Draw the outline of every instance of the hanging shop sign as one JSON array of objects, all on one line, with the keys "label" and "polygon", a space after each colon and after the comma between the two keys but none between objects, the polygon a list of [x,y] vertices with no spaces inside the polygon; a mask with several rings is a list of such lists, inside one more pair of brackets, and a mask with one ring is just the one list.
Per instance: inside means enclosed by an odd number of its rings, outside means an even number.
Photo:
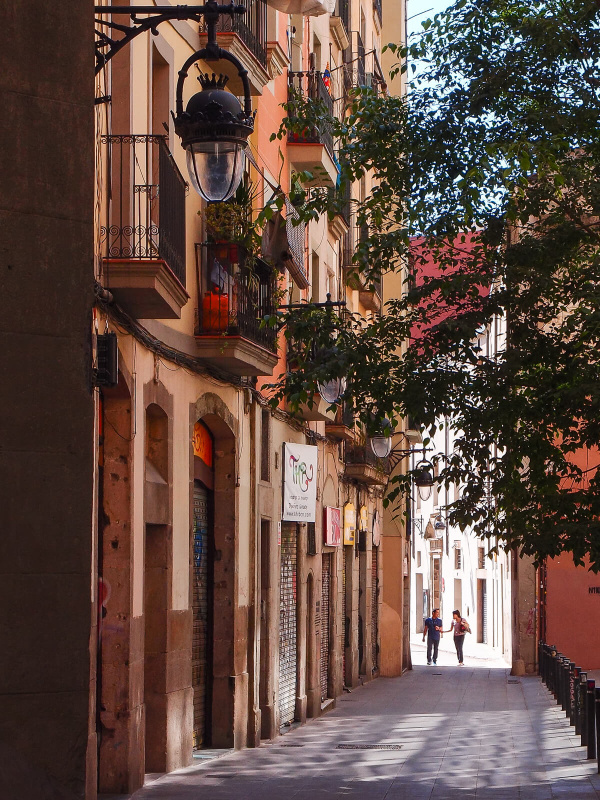
[{"label": "hanging shop sign", "polygon": [[358,526],[360,531],[367,531],[368,527],[368,510],[366,505],[362,505],[359,510],[359,524]]},{"label": "hanging shop sign", "polygon": [[339,546],[341,543],[341,509],[336,507],[324,507],[324,544],[330,546]]},{"label": "hanging shop sign", "polygon": [[202,422],[199,421],[194,424],[193,439],[193,454],[204,462],[209,468],[213,468],[213,443],[211,435],[208,429]]},{"label": "hanging shop sign", "polygon": [[372,539],[373,544],[376,548],[380,545],[381,537],[381,530],[382,526],[381,521],[381,515],[375,510],[373,516]]},{"label": "hanging shop sign", "polygon": [[317,454],[319,449],[315,446],[290,443],[284,443],[283,462],[283,506],[282,517],[283,521],[316,522],[316,517]]},{"label": "hanging shop sign", "polygon": [[356,521],[356,510],[354,504],[348,502],[344,507],[344,522],[343,526],[344,536],[343,545],[355,545]]}]

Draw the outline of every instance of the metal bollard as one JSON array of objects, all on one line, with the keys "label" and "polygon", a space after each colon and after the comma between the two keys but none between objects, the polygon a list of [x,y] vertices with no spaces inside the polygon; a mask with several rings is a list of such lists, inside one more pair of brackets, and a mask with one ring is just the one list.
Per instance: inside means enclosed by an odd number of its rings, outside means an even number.
[{"label": "metal bollard", "polygon": [[569,668],[568,677],[569,675],[568,692],[567,715],[568,716],[570,725],[574,725],[574,718],[575,714],[574,707],[574,683],[575,679],[574,674],[575,666],[575,662],[569,662]]},{"label": "metal bollard", "polygon": [[587,680],[587,725],[588,729],[587,746],[587,758],[590,759],[596,758],[595,703],[595,680]]},{"label": "metal bollard", "polygon": [[574,673],[574,694],[573,698],[574,716],[575,735],[580,735],[581,731],[580,718],[580,683],[581,667],[575,666],[573,671]]},{"label": "metal bollard", "polygon": [[581,745],[583,746],[587,745],[587,737],[588,732],[587,725],[587,696],[586,698],[587,690],[587,673],[582,671],[580,674],[580,727]]},{"label": "metal bollard", "polygon": [[565,711],[568,718],[569,714],[569,680],[570,660],[564,656],[562,664],[563,689],[561,706],[563,711]]},{"label": "metal bollard", "polygon": [[555,690],[554,676],[556,656],[556,650],[555,646],[551,646],[549,655],[547,671],[547,684],[549,691],[554,694]]},{"label": "metal bollard", "polygon": [[555,690],[555,695],[557,703],[562,706],[563,680],[562,679],[562,661],[563,657],[561,653],[557,653],[556,660]]}]

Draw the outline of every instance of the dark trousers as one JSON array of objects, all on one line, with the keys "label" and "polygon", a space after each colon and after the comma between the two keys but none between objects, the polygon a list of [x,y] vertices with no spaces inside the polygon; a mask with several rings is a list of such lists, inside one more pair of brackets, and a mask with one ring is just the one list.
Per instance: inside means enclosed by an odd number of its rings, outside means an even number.
[{"label": "dark trousers", "polygon": [[437,662],[439,643],[439,639],[433,639],[428,634],[427,641],[427,662],[432,662],[432,650],[433,652],[433,663]]},{"label": "dark trousers", "polygon": [[464,634],[459,636],[454,636],[454,642],[456,649],[458,660],[459,663],[463,662],[463,654]]}]

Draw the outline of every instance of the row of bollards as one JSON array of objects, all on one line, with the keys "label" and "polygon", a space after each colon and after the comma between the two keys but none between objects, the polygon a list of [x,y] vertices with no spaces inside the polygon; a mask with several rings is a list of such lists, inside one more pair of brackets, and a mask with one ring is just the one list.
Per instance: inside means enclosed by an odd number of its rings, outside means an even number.
[{"label": "row of bollards", "polygon": [[539,663],[540,675],[543,681],[569,719],[570,724],[574,726],[576,735],[581,735],[581,745],[587,747],[587,759],[598,758],[598,772],[600,775],[600,746],[597,747],[597,741],[600,745],[600,687],[596,688],[594,680],[586,678],[588,674],[562,654],[557,651],[556,647],[539,642]]}]

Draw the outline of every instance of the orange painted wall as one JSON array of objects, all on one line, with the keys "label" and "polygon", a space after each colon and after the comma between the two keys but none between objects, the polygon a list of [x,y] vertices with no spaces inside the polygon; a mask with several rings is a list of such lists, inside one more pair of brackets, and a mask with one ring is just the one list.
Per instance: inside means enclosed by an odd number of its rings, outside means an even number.
[{"label": "orange painted wall", "polygon": [[[600,618],[600,576],[588,571],[586,567],[575,567],[570,555],[564,554],[547,562],[546,627],[546,640],[548,644],[555,645],[562,654],[568,657],[584,670],[600,669],[600,626],[597,622]],[[589,592],[589,588],[598,587],[598,594]]]}]

